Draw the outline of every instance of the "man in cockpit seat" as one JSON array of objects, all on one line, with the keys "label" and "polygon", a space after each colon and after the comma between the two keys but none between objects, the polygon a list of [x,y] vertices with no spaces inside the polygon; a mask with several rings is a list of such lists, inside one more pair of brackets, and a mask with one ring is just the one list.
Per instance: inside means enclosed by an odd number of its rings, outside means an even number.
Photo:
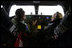
[{"label": "man in cockpit seat", "polygon": [[[24,40],[27,39],[28,39],[29,31],[28,26],[25,22],[26,17],[25,14],[24,10],[22,8],[18,8],[20,9],[17,9],[15,13],[15,17],[12,19],[12,21],[16,27],[17,32],[16,30],[17,34],[18,32],[17,37],[20,33],[21,32],[23,33],[20,35],[23,40],[24,43],[23,43],[25,47],[25,43]],[[27,43],[27,42],[26,41],[26,43]]]},{"label": "man in cockpit seat", "polygon": [[48,28],[44,31],[48,31],[46,32],[51,36],[55,27],[61,22],[62,18],[62,14],[58,12],[56,12],[52,18],[51,22],[48,24]]},{"label": "man in cockpit seat", "polygon": [[47,29],[45,31],[45,35],[47,35],[50,43],[53,41],[49,40],[53,38],[52,37],[54,33],[54,28],[61,22],[62,18],[62,14],[58,12],[56,12],[52,18],[51,22],[49,23]]},{"label": "man in cockpit seat", "polygon": [[72,34],[71,36],[72,28],[72,23],[71,19],[72,21],[71,14],[71,10],[68,10],[65,15],[60,24],[54,29],[54,33],[56,37],[58,40],[59,41],[55,44],[59,46],[57,47],[71,47],[72,43],[71,42]]}]

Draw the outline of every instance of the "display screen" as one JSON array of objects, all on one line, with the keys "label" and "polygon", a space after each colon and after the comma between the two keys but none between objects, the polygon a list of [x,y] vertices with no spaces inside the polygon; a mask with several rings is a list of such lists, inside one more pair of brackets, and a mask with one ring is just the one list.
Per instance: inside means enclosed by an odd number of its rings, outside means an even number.
[{"label": "display screen", "polygon": [[49,19],[49,17],[46,17],[46,19]]}]

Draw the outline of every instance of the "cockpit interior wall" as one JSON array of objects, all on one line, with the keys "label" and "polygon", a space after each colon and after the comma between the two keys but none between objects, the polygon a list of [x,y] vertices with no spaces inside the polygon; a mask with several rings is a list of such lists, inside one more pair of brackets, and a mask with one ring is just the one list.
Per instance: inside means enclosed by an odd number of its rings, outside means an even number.
[{"label": "cockpit interior wall", "polygon": [[0,21],[1,19],[1,24],[7,28],[8,30],[10,28],[12,24],[8,15],[5,9],[6,8],[1,8],[1,17]]}]

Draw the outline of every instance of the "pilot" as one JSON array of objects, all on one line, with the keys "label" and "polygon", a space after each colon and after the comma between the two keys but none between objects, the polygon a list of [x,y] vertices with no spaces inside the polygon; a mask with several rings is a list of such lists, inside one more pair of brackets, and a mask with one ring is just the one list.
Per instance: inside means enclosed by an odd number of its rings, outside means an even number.
[{"label": "pilot", "polygon": [[12,21],[14,24],[14,26],[15,24],[17,29],[16,30],[17,33],[22,32],[24,32],[29,31],[28,26],[25,22],[26,17],[25,14],[24,10],[21,8],[20,8],[16,10],[15,15],[15,16],[12,20]]},{"label": "pilot", "polygon": [[50,23],[48,25],[46,30],[44,30],[48,33],[45,34],[49,34],[50,38],[54,38],[52,37],[54,33],[55,32],[53,32],[55,27],[61,22],[62,18],[62,14],[58,12],[56,12],[53,16]]}]

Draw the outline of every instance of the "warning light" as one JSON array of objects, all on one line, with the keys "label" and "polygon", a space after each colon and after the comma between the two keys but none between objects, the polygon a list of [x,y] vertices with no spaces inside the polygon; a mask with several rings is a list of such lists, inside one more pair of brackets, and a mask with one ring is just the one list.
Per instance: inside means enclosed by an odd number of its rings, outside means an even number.
[{"label": "warning light", "polygon": [[37,29],[41,29],[41,25],[39,25],[38,24]]}]

